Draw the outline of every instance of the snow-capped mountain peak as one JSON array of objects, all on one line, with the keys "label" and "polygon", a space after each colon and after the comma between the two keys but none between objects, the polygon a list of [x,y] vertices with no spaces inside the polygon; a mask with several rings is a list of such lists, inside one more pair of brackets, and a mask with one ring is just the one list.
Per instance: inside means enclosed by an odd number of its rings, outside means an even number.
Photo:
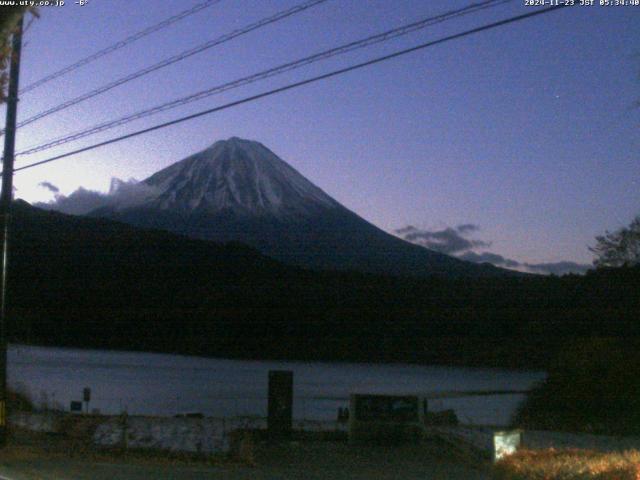
[{"label": "snow-capped mountain peak", "polygon": [[215,143],[205,150],[190,156],[156,173],[142,182],[157,193],[147,201],[147,206],[167,210],[187,212],[195,211],[213,213],[228,211],[236,214],[280,217],[291,215],[302,215],[315,212],[319,209],[336,208],[339,204],[259,142],[232,137]]}]

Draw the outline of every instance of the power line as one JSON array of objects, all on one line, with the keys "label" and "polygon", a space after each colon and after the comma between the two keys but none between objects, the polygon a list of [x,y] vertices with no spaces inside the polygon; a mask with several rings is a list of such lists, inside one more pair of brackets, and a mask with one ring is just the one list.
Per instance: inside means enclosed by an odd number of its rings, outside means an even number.
[{"label": "power line", "polygon": [[189,9],[185,10],[141,31],[134,34],[76,62],[36,81],[20,90],[19,94],[24,94],[68,73],[73,71],[142,38],[171,25],[202,10],[220,2],[222,0],[206,0]]},{"label": "power line", "polygon": [[235,38],[286,18],[312,7],[325,2],[329,0],[309,0],[303,3],[282,11],[241,28],[173,56],[146,68],[120,78],[107,84],[39,113],[18,123],[18,127],[22,127],[33,122],[87,100],[121,85],[170,65],[213,47],[229,41]]},{"label": "power line", "polygon": [[484,25],[476,28],[428,42],[347,67],[336,70],[251,96],[216,107],[137,131],[46,159],[14,169],[14,173],[68,157],[131,138],[193,119],[240,105],[296,88],[323,80],[401,56],[449,41],[502,26],[564,8],[568,5],[560,5],[545,8]]},{"label": "power line", "polygon": [[243,86],[294,70],[313,63],[399,37],[454,18],[513,1],[514,0],[485,0],[485,1],[423,19],[415,22],[355,41],[271,68],[267,70],[215,86],[178,99],[113,120],[101,123],[85,129],[53,139],[49,140],[42,144],[30,147],[16,154],[19,155],[27,155],[39,152],[104,131],[165,111],[220,93]]}]

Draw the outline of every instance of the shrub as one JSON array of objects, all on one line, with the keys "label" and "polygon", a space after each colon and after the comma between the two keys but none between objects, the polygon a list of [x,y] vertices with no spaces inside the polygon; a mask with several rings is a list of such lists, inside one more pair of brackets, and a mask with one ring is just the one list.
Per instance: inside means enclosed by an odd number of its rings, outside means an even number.
[{"label": "shrub", "polygon": [[640,433],[640,356],[637,349],[619,340],[606,338],[581,339],[565,350],[550,370],[547,379],[536,386],[514,416],[513,423],[522,428],[575,431],[610,434],[621,434]]},{"label": "shrub", "polygon": [[640,480],[640,451],[630,451],[622,453],[604,453],[581,450],[559,450],[549,449],[540,451],[522,450],[497,462],[493,469],[493,477],[497,480],[524,480],[541,479],[584,480]]}]

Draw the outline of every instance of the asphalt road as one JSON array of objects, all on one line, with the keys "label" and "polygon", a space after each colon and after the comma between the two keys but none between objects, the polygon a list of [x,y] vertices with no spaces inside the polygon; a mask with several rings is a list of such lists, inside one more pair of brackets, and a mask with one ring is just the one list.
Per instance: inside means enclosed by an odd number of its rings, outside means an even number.
[{"label": "asphalt road", "polygon": [[482,480],[491,478],[486,471],[450,457],[441,457],[436,449],[422,446],[353,448],[343,443],[297,444],[265,448],[256,453],[256,467],[229,463],[223,463],[217,466],[199,465],[155,465],[149,462],[132,464],[105,462],[91,462],[78,459],[43,459],[39,458],[11,459],[0,459],[0,480],[139,480],[146,479],[169,480],[199,480],[222,479],[234,480],[319,479],[345,480],[350,479],[377,480],[381,479],[426,480]]}]

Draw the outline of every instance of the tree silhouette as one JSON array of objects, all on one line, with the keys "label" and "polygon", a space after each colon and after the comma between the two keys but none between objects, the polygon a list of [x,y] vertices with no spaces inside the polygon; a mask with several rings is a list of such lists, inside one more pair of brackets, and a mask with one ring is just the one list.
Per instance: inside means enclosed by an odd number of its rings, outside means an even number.
[{"label": "tree silhouette", "polygon": [[599,268],[604,267],[618,267],[640,265],[640,214],[633,219],[629,226],[621,228],[613,232],[606,231],[604,235],[595,237],[597,244],[593,247],[588,248],[597,256],[594,261],[594,265]]}]

